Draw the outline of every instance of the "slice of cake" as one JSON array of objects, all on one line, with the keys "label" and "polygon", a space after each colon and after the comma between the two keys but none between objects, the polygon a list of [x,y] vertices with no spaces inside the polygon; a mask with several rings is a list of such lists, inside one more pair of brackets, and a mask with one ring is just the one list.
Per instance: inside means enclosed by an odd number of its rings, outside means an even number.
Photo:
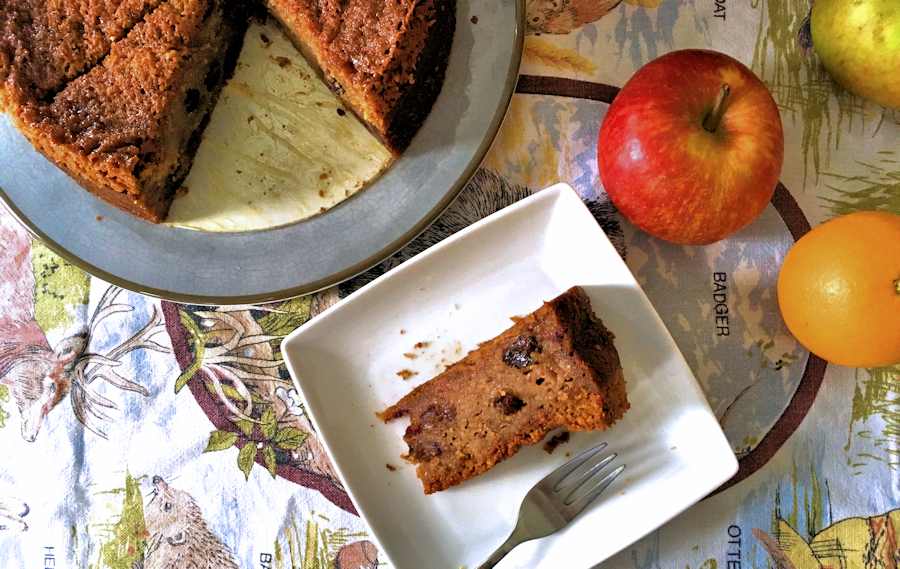
[{"label": "slice of cake", "polygon": [[93,66],[108,54],[112,44],[121,38],[163,0],[5,0],[0,3],[0,101],[12,106],[23,100],[40,99],[54,94],[68,82]]},{"label": "slice of cake", "polygon": [[38,149],[95,194],[136,215],[155,222],[164,220],[175,191],[189,170],[193,154],[199,144],[202,127],[239,49],[247,18],[229,0],[168,0],[157,8],[112,47],[102,63],[71,82],[50,101],[26,106],[17,118],[21,129]]},{"label": "slice of cake", "polygon": [[455,28],[455,0],[265,0],[266,7],[280,22],[308,59],[318,67],[331,87],[360,118],[376,133],[395,154],[406,147],[427,116],[442,86]]},{"label": "slice of cake", "polygon": [[407,415],[411,420],[403,438],[410,448],[406,459],[417,464],[417,473],[427,494],[443,490],[484,472],[517,452],[522,445],[538,443],[552,430],[563,427],[570,431],[604,430],[619,419],[629,407],[623,373],[613,341],[614,337],[593,313],[589,299],[580,287],[574,287],[527,316],[513,320],[515,324],[497,337],[482,344],[477,349],[436,377],[415,389],[378,416],[386,422]]}]

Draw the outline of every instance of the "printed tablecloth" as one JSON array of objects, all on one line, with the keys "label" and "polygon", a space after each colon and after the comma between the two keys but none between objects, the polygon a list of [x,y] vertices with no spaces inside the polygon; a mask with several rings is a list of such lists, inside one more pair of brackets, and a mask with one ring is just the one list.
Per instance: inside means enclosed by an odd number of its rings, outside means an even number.
[{"label": "printed tablecloth", "polygon": [[[740,460],[740,473],[718,492],[603,565],[628,568],[893,567],[899,557],[900,369],[849,369],[828,365],[805,351],[789,334],[778,314],[775,280],[786,249],[810,228],[836,215],[867,208],[900,212],[900,114],[860,100],[836,88],[816,61],[806,25],[808,0],[530,0],[524,73],[504,126],[484,164],[450,210],[418,240],[365,275],[320,294],[267,306],[207,307],[177,305],[132,294],[85,275],[30,238],[6,213],[0,213],[0,568],[242,567],[247,568],[360,569],[386,565],[338,481],[280,360],[278,341],[287,333],[352,290],[468,224],[559,180],[577,189],[645,289],[691,365]],[[635,230],[614,211],[599,184],[595,159],[597,129],[616,91],[639,66],[662,53],[684,47],[708,47],[727,52],[748,64],[770,87],[782,113],[786,138],[785,167],[772,203],[759,220],[731,239],[706,247],[674,247]]]}]

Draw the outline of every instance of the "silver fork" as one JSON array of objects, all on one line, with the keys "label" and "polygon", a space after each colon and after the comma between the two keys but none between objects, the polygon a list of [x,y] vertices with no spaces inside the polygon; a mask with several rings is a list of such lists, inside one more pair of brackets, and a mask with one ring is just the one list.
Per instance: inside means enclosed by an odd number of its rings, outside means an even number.
[{"label": "silver fork", "polygon": [[534,486],[526,495],[520,507],[517,525],[507,539],[478,569],[491,569],[519,544],[547,536],[565,527],[601,494],[625,469],[624,464],[604,474],[605,469],[618,457],[616,453],[605,455],[601,454],[608,444],[602,443],[577,456],[552,472]]}]

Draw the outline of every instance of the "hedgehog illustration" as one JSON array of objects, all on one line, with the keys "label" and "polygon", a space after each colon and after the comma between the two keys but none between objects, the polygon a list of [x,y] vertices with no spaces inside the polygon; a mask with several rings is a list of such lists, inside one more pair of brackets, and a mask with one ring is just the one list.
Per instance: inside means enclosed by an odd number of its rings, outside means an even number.
[{"label": "hedgehog illustration", "polygon": [[527,4],[527,33],[567,34],[579,27],[598,20],[618,5],[621,0],[529,0]]},{"label": "hedgehog illustration", "polygon": [[133,569],[180,569],[184,568],[209,569],[239,569],[231,551],[208,527],[198,504],[187,492],[175,489],[159,476],[154,476],[152,480],[153,488],[151,498],[145,508],[145,521],[149,536],[147,548],[142,560],[134,564]]},{"label": "hedgehog illustration", "polygon": [[[513,183],[493,171],[480,168],[450,207],[427,229],[416,239],[390,258],[366,272],[338,286],[339,296],[332,291],[318,294],[312,313],[317,314],[338,300],[338,296],[344,297],[409,259],[477,221],[531,195],[533,190],[525,186]],[[625,253],[624,235],[614,207],[604,194],[603,199],[587,200],[586,205],[623,257]]]}]

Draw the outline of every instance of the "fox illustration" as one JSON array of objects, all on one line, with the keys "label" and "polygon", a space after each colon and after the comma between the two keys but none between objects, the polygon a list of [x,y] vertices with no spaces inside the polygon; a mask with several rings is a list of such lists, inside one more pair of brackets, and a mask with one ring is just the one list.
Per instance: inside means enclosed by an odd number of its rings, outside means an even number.
[{"label": "fox illustration", "polygon": [[527,4],[527,28],[529,33],[567,34],[584,25],[598,20],[618,5],[622,0],[529,0]]}]

